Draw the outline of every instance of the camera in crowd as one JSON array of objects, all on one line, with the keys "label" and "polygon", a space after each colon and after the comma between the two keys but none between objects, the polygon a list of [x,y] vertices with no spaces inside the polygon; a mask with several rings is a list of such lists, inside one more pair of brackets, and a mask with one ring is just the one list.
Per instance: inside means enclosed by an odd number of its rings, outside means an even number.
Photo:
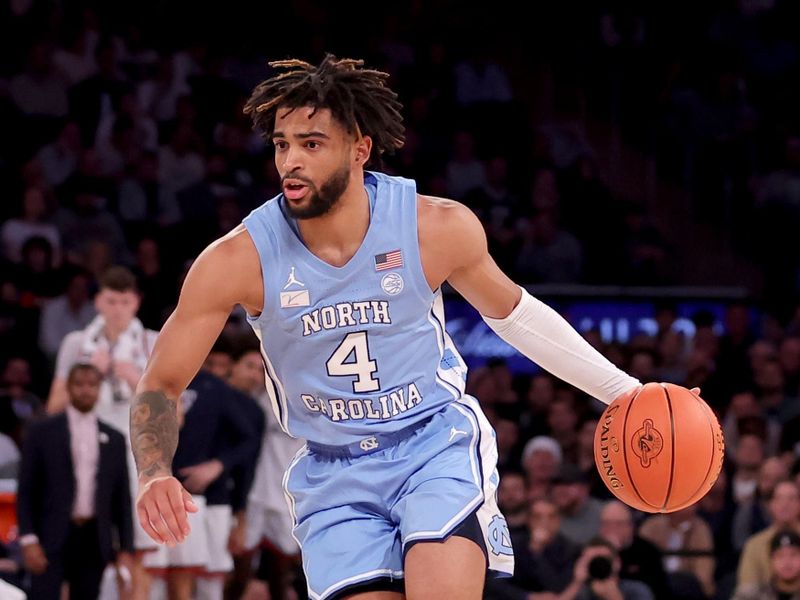
[{"label": "camera in crowd", "polygon": [[595,556],[589,563],[587,567],[589,580],[597,580],[602,581],[607,579],[612,575],[613,567],[611,559],[606,556]]}]

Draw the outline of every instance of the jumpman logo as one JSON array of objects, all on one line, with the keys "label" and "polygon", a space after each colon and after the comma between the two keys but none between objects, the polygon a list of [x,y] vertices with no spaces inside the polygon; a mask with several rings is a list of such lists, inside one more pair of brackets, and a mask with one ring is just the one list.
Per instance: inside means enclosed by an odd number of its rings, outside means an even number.
[{"label": "jumpman logo", "polygon": [[468,432],[464,431],[458,430],[454,427],[451,427],[449,441],[453,440],[457,434],[468,435]]},{"label": "jumpman logo", "polygon": [[298,280],[295,275],[295,268],[296,267],[292,266],[290,272],[287,282],[283,288],[285,290],[294,284],[305,287],[305,284]]}]

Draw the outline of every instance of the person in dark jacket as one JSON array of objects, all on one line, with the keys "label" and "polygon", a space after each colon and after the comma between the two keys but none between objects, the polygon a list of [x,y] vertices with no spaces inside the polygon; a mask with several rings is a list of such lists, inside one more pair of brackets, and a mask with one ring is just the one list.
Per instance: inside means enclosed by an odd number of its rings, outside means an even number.
[{"label": "person in dark jacket", "polygon": [[31,597],[40,600],[59,600],[63,581],[69,582],[71,600],[89,600],[97,597],[103,572],[108,563],[117,559],[120,572],[130,568],[133,548],[131,507],[125,441],[121,433],[97,419],[93,411],[98,398],[102,376],[95,366],[78,363],[70,369],[67,381],[69,401],[66,411],[31,424],[23,445],[17,497],[18,524],[25,566],[32,574]]}]

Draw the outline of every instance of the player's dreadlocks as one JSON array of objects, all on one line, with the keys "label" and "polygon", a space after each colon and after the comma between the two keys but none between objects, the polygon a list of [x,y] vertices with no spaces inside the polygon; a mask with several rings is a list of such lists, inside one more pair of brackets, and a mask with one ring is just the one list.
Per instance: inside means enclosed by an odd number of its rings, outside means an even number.
[{"label": "player's dreadlocks", "polygon": [[254,126],[267,141],[273,137],[277,108],[293,109],[308,106],[318,109],[330,109],[333,117],[352,134],[359,132],[373,139],[373,149],[378,157],[385,152],[390,154],[404,145],[404,129],[397,94],[385,85],[388,74],[380,71],[362,68],[364,61],[355,59],[339,59],[328,53],[318,67],[301,60],[293,59],[271,62],[270,66],[277,69],[291,69],[262,82],[256,87],[244,108],[244,112],[252,117]]}]

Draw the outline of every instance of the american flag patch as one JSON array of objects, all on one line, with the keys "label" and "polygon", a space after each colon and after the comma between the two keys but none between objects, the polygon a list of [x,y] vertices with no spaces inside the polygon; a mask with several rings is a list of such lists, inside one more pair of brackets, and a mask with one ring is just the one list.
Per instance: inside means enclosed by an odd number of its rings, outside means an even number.
[{"label": "american flag patch", "polygon": [[401,249],[397,249],[386,253],[375,255],[374,259],[375,261],[375,267],[376,271],[381,271],[395,268],[399,268],[403,266],[403,261]]}]

